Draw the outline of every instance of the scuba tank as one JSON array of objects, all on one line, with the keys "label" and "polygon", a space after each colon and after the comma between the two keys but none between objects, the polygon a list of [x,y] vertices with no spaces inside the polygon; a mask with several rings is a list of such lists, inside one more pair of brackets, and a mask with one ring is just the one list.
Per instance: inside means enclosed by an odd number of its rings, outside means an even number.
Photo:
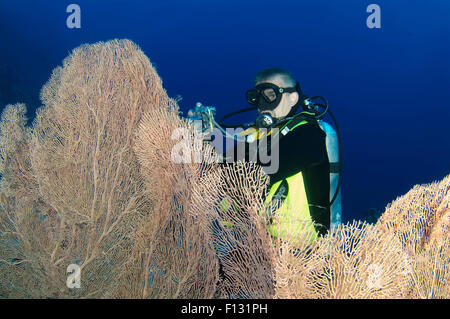
[{"label": "scuba tank", "polygon": [[335,195],[336,191],[338,192],[335,199],[330,208],[330,214],[331,218],[330,223],[330,228],[334,229],[342,223],[342,213],[341,194],[340,189],[338,189],[339,178],[340,172],[339,167],[340,163],[339,144],[338,137],[337,133],[331,125],[326,122],[322,120],[318,120],[319,125],[326,135],[326,145],[330,167],[330,202]]}]

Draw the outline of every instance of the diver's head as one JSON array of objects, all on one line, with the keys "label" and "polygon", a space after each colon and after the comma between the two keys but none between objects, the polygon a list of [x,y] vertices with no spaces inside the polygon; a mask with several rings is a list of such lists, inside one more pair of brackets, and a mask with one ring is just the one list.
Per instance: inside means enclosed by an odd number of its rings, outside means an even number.
[{"label": "diver's head", "polygon": [[262,71],[257,74],[254,79],[255,88],[247,91],[247,100],[249,104],[256,105],[260,114],[269,114],[273,119],[280,120],[287,116],[291,116],[296,111],[299,100],[298,84],[290,73],[286,70],[275,68],[270,68]]}]

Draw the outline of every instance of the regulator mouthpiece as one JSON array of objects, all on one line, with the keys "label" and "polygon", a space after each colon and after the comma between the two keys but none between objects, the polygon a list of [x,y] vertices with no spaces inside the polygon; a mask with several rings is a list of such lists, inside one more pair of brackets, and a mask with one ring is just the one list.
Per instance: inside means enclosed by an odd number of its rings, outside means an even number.
[{"label": "regulator mouthpiece", "polygon": [[275,122],[273,118],[268,114],[263,113],[258,116],[255,121],[255,126],[258,128],[270,128],[274,123]]}]

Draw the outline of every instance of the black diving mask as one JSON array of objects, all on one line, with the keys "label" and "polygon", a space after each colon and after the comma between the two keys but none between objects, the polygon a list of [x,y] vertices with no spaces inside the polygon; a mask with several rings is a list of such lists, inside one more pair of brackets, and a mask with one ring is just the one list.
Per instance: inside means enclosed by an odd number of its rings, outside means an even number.
[{"label": "black diving mask", "polygon": [[274,84],[270,83],[262,83],[257,85],[256,85],[254,89],[248,90],[246,93],[247,102],[251,105],[256,105],[259,112],[266,111],[271,111],[275,109],[280,103],[282,98],[282,93],[290,93],[298,91],[295,87],[283,88],[279,87]]}]

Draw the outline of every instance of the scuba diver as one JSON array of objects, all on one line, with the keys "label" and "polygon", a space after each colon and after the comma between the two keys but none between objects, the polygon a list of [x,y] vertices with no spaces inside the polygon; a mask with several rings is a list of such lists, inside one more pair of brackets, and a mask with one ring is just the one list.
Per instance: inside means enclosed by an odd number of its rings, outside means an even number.
[{"label": "scuba diver", "polygon": [[[317,234],[325,234],[330,227],[330,217],[329,196],[330,188],[329,163],[326,146],[326,135],[312,114],[296,115],[297,111],[304,101],[304,97],[298,84],[289,72],[279,69],[266,69],[257,74],[254,80],[255,87],[247,92],[247,102],[257,107],[259,115],[255,122],[257,128],[267,128],[276,127],[280,130],[279,141],[279,162],[277,172],[270,174],[270,188],[267,200],[274,198],[279,198],[283,200],[282,206],[289,206],[279,223],[292,224],[292,219],[302,221],[313,221]],[[277,228],[284,228],[281,224]]]},{"label": "scuba diver", "polygon": [[[194,110],[189,110],[188,118],[201,120],[203,132],[212,128],[218,128],[226,137],[235,139],[231,162],[240,160],[247,161],[251,158],[260,165],[269,177],[269,191],[265,201],[265,207],[269,207],[264,212],[271,236],[286,239],[295,246],[301,231],[308,229],[313,233],[312,240],[319,235],[325,235],[329,230],[337,227],[341,222],[341,199],[340,195],[341,173],[340,137],[336,120],[328,108],[328,103],[325,98],[318,96],[310,98],[303,94],[299,84],[287,70],[271,68],[259,72],[254,79],[254,87],[246,92],[247,101],[251,107],[228,114],[217,123],[214,118],[215,108],[204,106],[198,103]],[[214,245],[219,258],[219,274],[222,282],[227,280],[227,273],[222,263],[223,258],[245,261],[239,250],[231,246],[225,240]],[[273,163],[262,162],[258,156],[251,153],[251,145],[265,138],[269,144],[277,143],[278,156],[273,156],[274,147],[267,147],[271,161],[277,161],[276,169],[272,170]],[[256,109],[259,113],[253,124],[225,125],[224,120],[234,115]],[[239,133],[240,139],[230,135],[224,128],[248,128]],[[327,113],[333,118],[337,131],[322,119]],[[224,227],[233,227],[233,225],[219,226],[216,221],[213,231],[219,234],[223,234],[220,229]],[[239,158],[239,143],[244,143],[244,158]],[[229,152],[224,154],[225,162],[230,163]],[[272,217],[276,211],[278,216],[275,226]],[[275,198],[277,204],[272,209],[270,204]],[[315,102],[316,99],[322,100],[324,104]],[[236,239],[242,235],[237,230]],[[230,207],[230,203],[226,203],[223,207]]]},{"label": "scuba diver", "polygon": [[[303,94],[299,84],[288,71],[276,68],[269,68],[258,73],[254,79],[254,87],[246,92],[247,101],[252,107],[231,113],[225,116],[217,123],[212,116],[214,109],[197,105],[197,112],[190,110],[191,117],[195,114],[205,114],[204,107],[210,115],[204,117],[205,128],[213,125],[226,134],[223,128],[250,127],[239,134],[246,137],[237,142],[245,144],[245,158],[236,157],[239,152],[232,150],[232,161],[242,160],[247,161],[251,158],[261,165],[270,178],[269,190],[266,203],[274,199],[279,199],[278,210],[282,209],[286,213],[281,214],[277,225],[270,225],[271,234],[277,236],[275,228],[284,233],[291,232],[289,237],[294,236],[292,224],[296,221],[310,223],[316,235],[324,235],[330,228],[334,228],[341,223],[341,200],[340,196],[341,168],[339,135],[329,124],[322,120],[324,114],[329,113],[337,126],[336,120],[328,108],[328,103],[322,96],[310,97]],[[276,170],[268,170],[268,163],[263,162],[256,156],[250,152],[250,145],[261,138],[267,138],[269,145],[274,138],[270,138],[272,130],[276,132],[272,136],[278,135],[278,157],[272,156],[277,161]],[[222,122],[227,118],[252,109],[257,109],[258,116],[253,124],[226,125]],[[321,99],[325,104],[313,103],[317,99]],[[321,113],[319,106],[325,109]]]}]

